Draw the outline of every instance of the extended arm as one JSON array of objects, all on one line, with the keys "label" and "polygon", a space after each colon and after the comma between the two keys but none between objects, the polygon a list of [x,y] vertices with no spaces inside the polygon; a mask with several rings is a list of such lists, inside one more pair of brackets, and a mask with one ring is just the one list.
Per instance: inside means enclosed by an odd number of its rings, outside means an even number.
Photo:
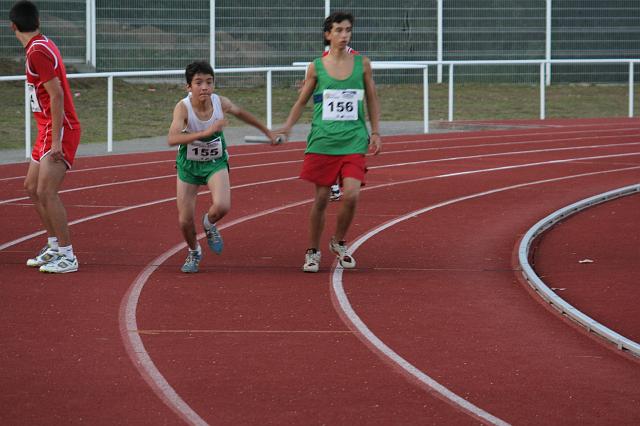
[{"label": "extended arm", "polygon": [[220,96],[221,103],[223,111],[226,115],[228,113],[233,115],[242,121],[258,129],[263,133],[270,139],[272,144],[276,144],[275,135],[259,120],[255,116],[249,112],[238,106],[232,102],[226,97]]},{"label": "extended arm", "polygon": [[379,132],[380,114],[380,108],[373,76],[371,64],[368,58],[363,58],[364,72],[364,82],[368,113],[371,126],[371,133],[370,142],[372,145],[374,150],[373,154],[376,155],[382,151],[382,140]]},{"label": "extended arm", "polygon": [[293,126],[300,118],[309,99],[312,95],[317,82],[317,76],[313,62],[308,67],[304,84],[301,89],[297,100],[291,109],[288,117],[284,125],[276,132],[285,134],[288,136]]}]

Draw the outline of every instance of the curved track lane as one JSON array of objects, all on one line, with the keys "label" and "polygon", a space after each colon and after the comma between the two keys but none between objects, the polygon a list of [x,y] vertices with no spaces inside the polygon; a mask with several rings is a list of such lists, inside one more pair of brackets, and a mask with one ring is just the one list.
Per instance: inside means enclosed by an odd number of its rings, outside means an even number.
[{"label": "curved track lane", "polygon": [[[131,423],[173,424],[186,415],[174,399],[162,401],[140,376],[140,367],[132,364],[120,336],[126,315],[117,316],[144,271],[149,271],[134,304],[136,330],[123,328],[123,335],[136,335],[163,380],[200,420],[216,424],[310,424],[478,424],[477,417],[425,387],[362,342],[361,332],[345,323],[332,304],[331,259],[325,251],[321,273],[309,276],[298,271],[306,233],[308,185],[295,179],[300,163],[301,145],[293,143],[272,151],[262,147],[239,147],[233,151],[233,211],[224,221],[225,253],[219,257],[207,255],[197,276],[184,276],[177,271],[182,261],[181,239],[175,223],[174,185],[168,154],[153,157],[160,163],[120,166],[122,162],[145,163],[145,157],[100,157],[98,170],[70,173],[66,188],[92,187],[64,193],[81,262],[81,273],[63,277],[44,276],[21,266],[25,257],[38,247],[33,237],[12,243],[39,230],[30,208],[19,202],[0,204],[0,211],[16,226],[3,226],[1,262],[11,280],[3,283],[3,340],[9,343],[0,355],[7,370],[20,372],[2,380],[14,392],[2,398],[3,418],[30,422],[119,419]],[[519,234],[544,214],[588,194],[638,180],[640,126],[633,120],[599,128],[536,129],[437,136],[389,137],[386,154],[370,160],[368,183],[351,233],[353,241],[391,220],[451,200],[466,198],[408,219],[364,241],[356,253],[361,268],[344,274],[341,281],[352,307],[373,333],[418,369],[472,404],[509,424],[632,423],[638,420],[638,362],[621,356],[557,318],[533,299],[511,268],[511,254]],[[13,183],[2,192],[1,201],[23,196]],[[331,205],[326,235],[330,234],[337,205]],[[19,171],[1,169],[4,177],[18,181]],[[126,193],[114,183],[130,180]],[[202,210],[210,197],[203,193],[198,207]]]}]

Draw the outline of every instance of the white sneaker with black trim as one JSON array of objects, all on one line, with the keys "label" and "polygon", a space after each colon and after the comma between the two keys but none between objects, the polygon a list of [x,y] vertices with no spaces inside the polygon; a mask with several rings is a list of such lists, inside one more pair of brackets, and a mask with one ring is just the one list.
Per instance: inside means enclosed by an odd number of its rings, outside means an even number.
[{"label": "white sneaker with black trim", "polygon": [[331,186],[330,193],[330,201],[339,201],[342,195],[341,190],[339,184],[336,184]]},{"label": "white sneaker with black trim", "polygon": [[55,250],[47,244],[40,251],[35,257],[27,260],[26,265],[30,267],[39,267],[53,260],[59,254],[58,250]]},{"label": "white sneaker with black trim", "polygon": [[309,272],[313,273],[318,272],[321,258],[321,252],[315,249],[308,249],[305,254],[305,262],[303,266],[303,272]]},{"label": "white sneaker with black trim", "polygon": [[345,245],[345,241],[336,241],[335,238],[332,238],[329,245],[330,249],[336,256],[340,264],[343,268],[348,269],[355,268],[356,264],[355,260],[348,252],[347,246]]},{"label": "white sneaker with black trim", "polygon": [[76,272],[78,269],[78,264],[77,257],[70,259],[63,255],[58,253],[55,259],[51,260],[50,262],[40,266],[39,271],[47,273],[65,273]]}]

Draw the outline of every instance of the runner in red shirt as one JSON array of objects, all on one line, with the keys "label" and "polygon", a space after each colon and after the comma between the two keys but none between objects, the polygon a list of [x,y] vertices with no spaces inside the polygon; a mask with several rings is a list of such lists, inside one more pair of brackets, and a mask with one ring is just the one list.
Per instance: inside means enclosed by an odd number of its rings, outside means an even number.
[{"label": "runner in red shirt", "polygon": [[72,166],[80,139],[81,129],[75,110],[61,54],[55,44],[40,32],[39,12],[36,6],[30,1],[17,1],[10,10],[11,27],[20,43],[25,47],[27,87],[31,108],[38,126],[38,135],[31,156],[31,160],[24,185],[48,233],[48,242],[38,255],[26,261],[28,266],[38,267],[41,272],[59,273],[74,272],[78,270],[78,262],[73,252],[68,227],[66,211],[58,195],[59,190],[67,170]]}]

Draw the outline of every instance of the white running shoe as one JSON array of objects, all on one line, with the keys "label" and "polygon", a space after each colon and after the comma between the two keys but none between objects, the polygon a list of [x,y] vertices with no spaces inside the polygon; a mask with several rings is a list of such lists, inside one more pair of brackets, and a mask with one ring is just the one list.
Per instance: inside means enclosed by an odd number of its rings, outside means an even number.
[{"label": "white running shoe", "polygon": [[30,267],[39,267],[53,260],[59,254],[58,250],[53,250],[47,243],[40,251],[35,257],[27,260],[26,265]]},{"label": "white running shoe", "polygon": [[317,250],[313,249],[308,249],[305,254],[305,262],[303,266],[303,272],[311,272],[313,273],[318,272],[321,258],[321,252]]},{"label": "white running shoe", "polygon": [[78,269],[78,264],[77,257],[70,259],[63,255],[58,253],[55,259],[51,260],[50,262],[40,266],[39,271],[47,273],[65,273],[76,272]]},{"label": "white running shoe", "polygon": [[345,245],[345,241],[337,241],[332,237],[329,245],[330,249],[336,256],[340,264],[343,268],[348,269],[355,268],[356,264],[355,260],[348,252],[347,246]]},{"label": "white running shoe", "polygon": [[331,186],[330,195],[330,201],[336,201],[340,200],[342,194],[341,191],[339,184],[336,184]]}]

